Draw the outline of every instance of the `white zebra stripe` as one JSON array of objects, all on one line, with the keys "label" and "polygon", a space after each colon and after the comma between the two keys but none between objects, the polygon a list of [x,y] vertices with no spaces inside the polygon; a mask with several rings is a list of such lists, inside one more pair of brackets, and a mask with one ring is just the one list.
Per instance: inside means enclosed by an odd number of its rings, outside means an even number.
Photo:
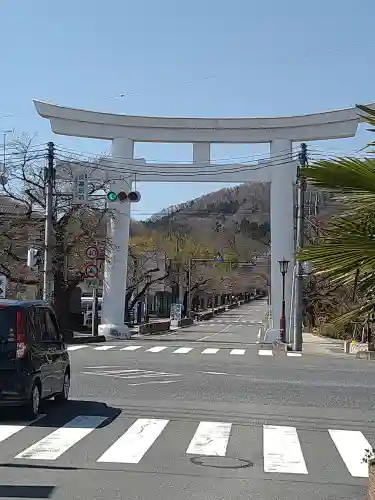
[{"label": "white zebra stripe", "polygon": [[66,424],[53,432],[35,444],[18,454],[15,458],[34,460],[55,460],[90,433],[108,418],[106,417],[81,415],[76,417]]},{"label": "white zebra stripe", "polygon": [[366,463],[362,463],[366,449],[372,449],[371,445],[360,431],[342,430],[329,430],[329,433],[337,449],[349,472],[354,477],[368,477],[368,466]]},{"label": "white zebra stripe", "polygon": [[231,423],[209,422],[200,422],[200,423],[191,441],[187,450],[188,454],[216,456],[225,456],[231,430]]},{"label": "white zebra stripe", "polygon": [[169,422],[168,420],[156,419],[138,419],[98,460],[98,462],[117,463],[139,463],[142,458],[158,437]]},{"label": "white zebra stripe", "polygon": [[271,472],[295,474],[308,474],[296,428],[294,427],[263,425],[263,432],[264,472]]}]

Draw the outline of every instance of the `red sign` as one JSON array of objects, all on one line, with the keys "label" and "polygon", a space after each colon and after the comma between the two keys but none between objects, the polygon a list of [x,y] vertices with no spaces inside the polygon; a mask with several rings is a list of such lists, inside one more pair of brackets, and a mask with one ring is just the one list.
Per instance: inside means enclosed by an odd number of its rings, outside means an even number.
[{"label": "red sign", "polygon": [[92,264],[88,264],[85,268],[85,275],[89,278],[96,278],[98,275],[98,268],[96,265]]}]

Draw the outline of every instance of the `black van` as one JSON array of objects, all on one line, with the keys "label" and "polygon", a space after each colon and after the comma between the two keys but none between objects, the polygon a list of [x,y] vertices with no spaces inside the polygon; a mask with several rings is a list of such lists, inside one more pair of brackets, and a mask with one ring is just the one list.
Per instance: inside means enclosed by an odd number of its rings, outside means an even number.
[{"label": "black van", "polygon": [[54,311],[45,301],[21,301],[0,299],[0,406],[17,406],[22,407],[22,413],[28,418],[35,419],[39,411],[40,400],[53,397],[58,401],[63,402],[68,399],[70,384],[70,365],[68,353],[63,340]]}]

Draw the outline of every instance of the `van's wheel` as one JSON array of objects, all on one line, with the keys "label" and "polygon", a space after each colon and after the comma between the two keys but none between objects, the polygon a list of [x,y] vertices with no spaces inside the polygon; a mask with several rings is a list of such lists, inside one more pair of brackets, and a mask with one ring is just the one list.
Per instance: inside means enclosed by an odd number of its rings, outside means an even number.
[{"label": "van's wheel", "polygon": [[55,396],[55,401],[59,403],[62,403],[67,401],[69,396],[70,386],[70,374],[68,370],[67,370],[64,375],[63,386],[61,392],[56,395]]},{"label": "van's wheel", "polygon": [[38,417],[40,406],[41,396],[41,392],[40,388],[38,384],[34,382],[31,392],[30,396],[30,400],[28,404],[27,403],[26,411],[27,417],[31,420],[35,419]]}]

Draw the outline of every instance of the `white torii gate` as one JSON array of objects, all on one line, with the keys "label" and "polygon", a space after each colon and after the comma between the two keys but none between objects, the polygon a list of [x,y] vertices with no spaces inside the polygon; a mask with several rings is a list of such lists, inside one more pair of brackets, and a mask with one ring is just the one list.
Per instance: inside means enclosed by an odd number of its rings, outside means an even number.
[{"label": "white torii gate", "polygon": [[[340,110],[299,116],[268,118],[176,118],[118,115],[64,107],[40,101],[34,100],[35,107],[40,116],[49,119],[54,133],[61,135],[112,140],[112,153],[113,171],[108,174],[112,191],[130,191],[135,176],[138,181],[201,182],[244,183],[249,182],[271,182],[270,208],[271,240],[271,295],[273,326],[278,327],[281,311],[282,281],[278,261],[285,257],[290,263],[286,279],[286,310],[289,317],[294,260],[294,185],[296,178],[297,163],[292,157],[292,141],[311,141],[354,137],[360,119],[356,107]],[[108,236],[112,243],[105,260],[102,309],[100,333],[106,335],[128,335],[128,329],[124,324],[124,318],[130,214],[130,203],[115,202],[111,204],[117,216],[110,219],[108,227]],[[238,164],[216,165],[210,164],[210,143],[270,143],[270,164],[260,167]],[[155,164],[134,160],[134,142],[193,143],[193,164]],[[120,180],[114,171],[123,169],[129,175]],[[192,175],[189,171],[194,164],[200,168],[199,173]]]}]

